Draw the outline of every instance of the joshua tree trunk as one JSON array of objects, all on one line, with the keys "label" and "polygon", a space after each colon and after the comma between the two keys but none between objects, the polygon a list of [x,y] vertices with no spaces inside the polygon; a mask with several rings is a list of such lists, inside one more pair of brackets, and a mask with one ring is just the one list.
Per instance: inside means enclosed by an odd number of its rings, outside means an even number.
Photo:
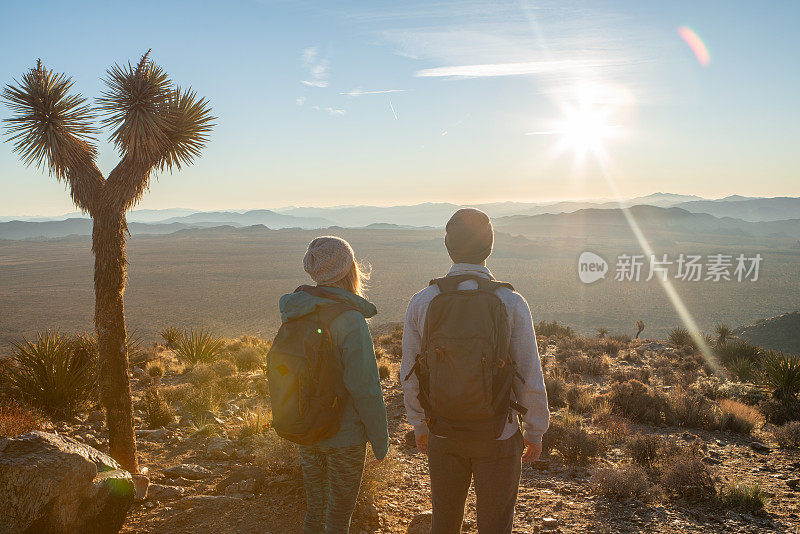
[{"label": "joshua tree trunk", "polygon": [[[135,67],[116,65],[109,69],[105,81],[107,88],[93,110],[82,96],[68,93],[74,82],[68,77],[46,69],[40,61],[16,83],[3,88],[2,97],[15,114],[5,120],[15,150],[26,164],[35,164],[66,184],[76,206],[93,218],[94,283],[96,300],[95,325],[99,348],[99,379],[101,401],[106,410],[110,455],[132,474],[138,474],[127,352],[127,339],[123,300],[126,277],[125,247],[127,232],[125,213],[137,203],[147,189],[151,174],[191,164],[204,147],[213,124],[208,102],[203,98],[198,99],[193,90],[175,87],[163,69],[149,60],[149,50]],[[113,128],[110,137],[122,159],[106,179],[95,165],[97,153],[94,136],[99,130],[92,125],[98,111],[103,116],[102,125]]]},{"label": "joshua tree trunk", "polygon": [[126,227],[124,215],[117,213],[95,215],[93,230],[93,250],[95,257],[94,283],[95,287],[95,324],[100,354],[99,369],[101,401],[106,411],[110,455],[131,473],[138,473],[130,384],[128,370],[127,341],[123,297],[126,274],[125,246],[126,238]]}]

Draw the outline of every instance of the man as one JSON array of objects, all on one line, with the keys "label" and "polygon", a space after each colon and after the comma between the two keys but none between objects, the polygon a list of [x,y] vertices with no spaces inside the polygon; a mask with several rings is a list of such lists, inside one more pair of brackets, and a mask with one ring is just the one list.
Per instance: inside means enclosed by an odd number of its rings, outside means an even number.
[{"label": "man", "polygon": [[[432,281],[430,286],[412,296],[405,318],[401,375],[408,420],[413,425],[418,449],[428,456],[433,513],[431,534],[457,534],[461,532],[465,501],[473,477],[476,493],[478,531],[483,534],[511,533],[522,463],[539,459],[542,437],[549,425],[547,399],[530,309],[524,298],[507,284],[496,282],[485,264],[493,245],[493,229],[489,217],[480,210],[468,208],[457,211],[446,225],[445,245],[453,264],[446,277]],[[519,417],[523,421],[520,435]]]}]

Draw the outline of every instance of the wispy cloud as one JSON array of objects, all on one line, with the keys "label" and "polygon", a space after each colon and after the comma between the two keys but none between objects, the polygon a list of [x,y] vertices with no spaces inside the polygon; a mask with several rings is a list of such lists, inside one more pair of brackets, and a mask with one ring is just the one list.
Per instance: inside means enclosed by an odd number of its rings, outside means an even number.
[{"label": "wispy cloud", "polygon": [[395,120],[398,120],[398,115],[390,99],[389,101],[389,106],[393,114]]},{"label": "wispy cloud", "polygon": [[346,114],[346,110],[334,108],[329,106],[325,107],[318,106],[314,104],[311,108],[318,111],[323,111],[331,115],[337,116],[341,116]]},{"label": "wispy cloud", "polygon": [[570,72],[585,69],[611,66],[615,62],[607,60],[583,60],[577,59],[552,60],[525,62],[499,63],[470,65],[448,66],[426,69],[415,72],[414,77],[456,77],[460,78],[473,77],[487,77],[549,74],[563,72]]},{"label": "wispy cloud", "polygon": [[296,105],[301,106],[305,103],[306,99],[306,97],[297,97],[295,101],[296,103]]},{"label": "wispy cloud", "polygon": [[310,79],[301,80],[302,85],[313,87],[323,88],[328,86],[329,61],[320,57],[319,51],[317,47],[310,47],[303,50],[301,55],[303,67],[309,71]]},{"label": "wispy cloud", "polygon": [[357,88],[348,92],[341,92],[338,94],[355,97],[366,95],[377,94],[385,94],[392,93],[405,92],[405,89],[394,89],[382,90],[368,91],[364,91],[360,88]]}]

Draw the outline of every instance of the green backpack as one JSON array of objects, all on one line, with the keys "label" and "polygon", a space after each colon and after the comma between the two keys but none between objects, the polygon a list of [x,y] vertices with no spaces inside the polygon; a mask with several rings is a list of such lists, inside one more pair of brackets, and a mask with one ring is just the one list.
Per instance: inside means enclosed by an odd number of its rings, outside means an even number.
[{"label": "green backpack", "polygon": [[301,286],[296,291],[304,291],[313,295],[337,301],[332,304],[318,307],[310,314],[288,320],[281,325],[268,354],[268,378],[274,429],[279,436],[298,444],[311,445],[335,435],[339,429],[343,410],[348,394],[343,381],[343,372],[337,348],[333,343],[329,328],[334,319],[344,312],[354,309],[351,305],[339,301],[336,295],[319,287]]},{"label": "green backpack", "polygon": [[[440,294],[432,299],[427,310],[420,354],[408,375],[416,373],[420,386],[418,398],[425,412],[429,431],[439,436],[468,439],[496,439],[500,437],[507,421],[512,419],[512,408],[524,414],[525,409],[512,400],[512,381],[515,376],[522,380],[510,355],[510,331],[506,307],[495,292],[499,287],[513,288],[510,284],[468,275],[432,279],[431,284],[439,286]],[[478,289],[460,291],[457,285],[468,279],[476,280]]]}]

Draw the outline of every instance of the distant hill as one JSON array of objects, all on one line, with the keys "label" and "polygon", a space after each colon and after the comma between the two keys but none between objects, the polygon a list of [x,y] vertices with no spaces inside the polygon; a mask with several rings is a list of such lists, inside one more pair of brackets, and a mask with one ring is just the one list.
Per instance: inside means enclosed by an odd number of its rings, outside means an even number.
[{"label": "distant hill", "polygon": [[[20,221],[0,222],[0,239],[14,240],[42,238],[46,239],[59,238],[74,235],[90,235],[92,230],[92,221],[87,218],[72,218],[60,221],[46,221],[38,222]],[[129,229],[133,235],[142,234],[160,235],[169,234],[187,228],[188,225],[178,223],[162,224],[133,223],[128,223]]]},{"label": "distant hill", "polygon": [[675,206],[695,213],[707,213],[719,217],[730,217],[754,222],[765,221],[773,221],[800,218],[800,197],[749,198],[734,196],[719,200],[698,200],[676,204]]},{"label": "distant hill", "polygon": [[[695,236],[699,234],[752,237],[773,237],[800,238],[800,218],[791,220],[777,221],[751,222],[727,217],[721,218],[703,213],[692,213],[684,209],[639,205],[630,208],[630,212],[639,225],[661,234],[666,233],[682,233]],[[506,232],[537,236],[561,235],[582,236],[596,236],[630,234],[629,224],[621,209],[606,209],[588,208],[569,213],[533,215],[519,215],[495,219],[494,225]]]},{"label": "distant hill", "polygon": [[334,225],[333,221],[325,218],[314,216],[298,216],[279,213],[264,209],[242,212],[224,211],[202,212],[193,213],[189,215],[164,219],[159,223],[180,223],[203,227],[214,226],[221,224],[227,224],[239,226],[263,225],[272,229],[291,228],[300,228],[307,229],[328,227]]},{"label": "distant hill", "polygon": [[787,352],[800,355],[800,311],[794,311],[759,321],[751,325],[738,327],[733,331],[735,335],[746,339],[752,343],[765,348]]}]

